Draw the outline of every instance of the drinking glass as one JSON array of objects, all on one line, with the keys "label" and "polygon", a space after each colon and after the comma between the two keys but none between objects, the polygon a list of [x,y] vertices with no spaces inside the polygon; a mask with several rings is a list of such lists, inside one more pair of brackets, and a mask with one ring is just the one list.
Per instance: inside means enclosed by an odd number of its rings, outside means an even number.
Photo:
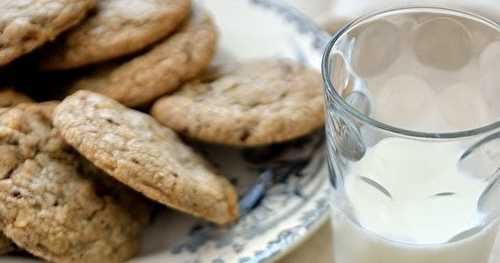
[{"label": "drinking glass", "polygon": [[325,84],[327,141],[329,173],[332,187],[331,200],[335,263],[488,263],[497,233],[500,210],[500,75],[500,28],[497,23],[473,14],[441,8],[413,7],[375,13],[355,20],[337,32],[326,47],[322,63],[322,73]]}]

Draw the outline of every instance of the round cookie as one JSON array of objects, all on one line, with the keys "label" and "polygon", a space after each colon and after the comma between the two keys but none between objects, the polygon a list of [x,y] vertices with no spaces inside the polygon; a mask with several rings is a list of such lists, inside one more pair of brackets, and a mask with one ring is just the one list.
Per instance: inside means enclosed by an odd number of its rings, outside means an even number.
[{"label": "round cookie", "polygon": [[82,24],[66,33],[44,51],[40,62],[42,69],[51,70],[58,70],[74,68],[108,60],[128,54],[142,49],[156,41],[161,39],[174,31],[190,13],[191,5],[191,0],[100,0],[94,15],[85,20]]},{"label": "round cookie", "polygon": [[22,103],[26,103],[33,102],[33,100],[25,95],[18,92],[11,88],[3,88],[5,89],[0,89],[0,108],[9,107],[11,107]]},{"label": "round cookie", "polygon": [[161,123],[188,137],[205,142],[241,146],[254,146],[282,142],[305,135],[322,126],[324,117],[322,86],[321,78],[318,72],[291,61],[282,59],[273,60],[257,60],[235,65],[213,68],[200,78],[184,85],[181,89],[158,100],[153,106],[151,111],[153,116]]},{"label": "round cookie", "polygon": [[123,186],[117,185],[110,188],[105,175],[87,161],[65,142],[52,125],[46,110],[35,104],[22,104],[13,108],[0,108],[0,210],[1,226],[4,233],[20,247],[35,255],[52,262],[123,262],[138,252],[144,227],[149,219],[149,207],[144,200],[133,192],[122,193]]},{"label": "round cookie", "polygon": [[25,0],[21,1],[17,0],[0,0],[0,35],[0,66],[5,65],[24,54],[31,51],[45,43],[52,40],[62,32],[79,22],[86,14],[91,9],[96,5],[96,0]]},{"label": "round cookie", "polygon": [[189,147],[183,143],[173,131],[160,125],[148,115],[129,109],[115,101],[102,95],[86,91],[79,91],[63,101],[55,110],[54,121],[66,141],[72,145],[90,161],[113,177],[150,198],[168,206],[219,224],[226,224],[238,218],[238,202],[237,195],[232,185],[224,177],[219,175],[210,165]]},{"label": "round cookie", "polygon": [[144,54],[136,57],[129,61],[121,63],[119,62],[96,68],[93,72],[74,83],[71,87],[71,92],[83,89],[103,94],[131,107],[141,106],[168,92],[178,88],[183,82],[196,76],[209,65],[214,55],[216,46],[216,32],[214,24],[208,15],[202,11],[195,9],[189,21],[176,33],[155,46]]}]

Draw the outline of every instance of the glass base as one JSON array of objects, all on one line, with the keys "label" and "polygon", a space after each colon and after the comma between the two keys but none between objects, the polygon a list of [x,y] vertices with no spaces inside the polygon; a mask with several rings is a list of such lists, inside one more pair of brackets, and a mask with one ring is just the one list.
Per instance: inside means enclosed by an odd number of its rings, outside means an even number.
[{"label": "glass base", "polygon": [[491,224],[479,232],[471,236],[455,242],[431,245],[421,245],[396,242],[381,237],[364,229],[355,223],[340,210],[332,208],[333,246],[335,263],[488,263],[498,231],[498,223]]}]

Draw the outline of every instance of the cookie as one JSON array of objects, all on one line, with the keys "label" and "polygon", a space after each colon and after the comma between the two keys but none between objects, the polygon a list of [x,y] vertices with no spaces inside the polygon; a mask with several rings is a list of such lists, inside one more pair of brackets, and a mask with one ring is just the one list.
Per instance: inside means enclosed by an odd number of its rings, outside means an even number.
[{"label": "cookie", "polygon": [[74,146],[80,153],[97,166],[119,181],[142,193],[151,199],[173,208],[219,224],[226,224],[236,219],[239,213],[237,195],[234,188],[224,177],[220,175],[200,156],[192,149],[183,143],[173,131],[160,125],[150,116],[134,110],[129,109],[108,97],[87,91],[79,91],[65,99],[56,109],[53,121],[67,142]]},{"label": "cookie", "polygon": [[85,17],[86,13],[96,5],[96,0],[29,0],[17,1],[0,0],[0,35],[0,66],[5,65],[24,54],[29,52],[47,42],[52,40],[58,35],[67,29],[76,24]]},{"label": "cookie", "polygon": [[153,106],[151,112],[154,117],[161,123],[188,137],[205,142],[238,146],[256,146],[282,142],[305,135],[322,126],[324,117],[322,86],[320,74],[316,70],[308,69],[297,63],[283,59],[251,61],[239,64],[216,67],[212,68],[202,77],[186,84],[177,91],[158,100]]},{"label": "cookie", "polygon": [[202,11],[195,8],[190,20],[175,34],[161,42],[145,53],[125,62],[110,64],[98,68],[73,84],[71,88],[72,92],[83,89],[103,94],[131,107],[141,106],[168,92],[177,88],[185,81],[194,77],[207,67],[213,58],[216,46],[216,32],[214,24],[208,15]]},{"label": "cookie", "polygon": [[140,50],[172,33],[190,13],[191,5],[191,0],[100,0],[94,15],[85,20],[82,24],[66,33],[44,51],[40,63],[41,69],[52,70],[69,69],[104,61]]},{"label": "cookie", "polygon": [[43,114],[43,116],[51,121],[52,124],[53,120],[53,114],[60,101],[54,101],[56,100],[52,101],[48,101],[37,103],[37,111],[41,114]]},{"label": "cookie", "polygon": [[52,262],[123,262],[138,252],[143,230],[149,218],[149,208],[146,202],[132,192],[127,193],[122,196],[102,183],[100,178],[107,178],[101,171],[94,167],[64,141],[47,116],[47,111],[34,104],[22,104],[13,108],[0,109],[0,224],[5,235],[12,240],[20,247],[37,256]]},{"label": "cookie", "polygon": [[32,99],[23,94],[20,93],[11,88],[3,88],[5,89],[0,89],[0,106],[1,108],[14,106],[18,104],[23,103],[33,102]]}]

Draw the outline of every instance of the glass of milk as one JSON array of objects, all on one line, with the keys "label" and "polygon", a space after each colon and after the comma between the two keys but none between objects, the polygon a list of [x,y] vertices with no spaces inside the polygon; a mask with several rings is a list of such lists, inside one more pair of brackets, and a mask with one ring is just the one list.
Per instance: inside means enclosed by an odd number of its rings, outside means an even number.
[{"label": "glass of milk", "polygon": [[471,14],[441,8],[406,8],[381,12],[357,19],[340,30],[327,45],[322,65],[326,97],[326,127],[329,157],[329,168],[332,190],[331,199],[335,263],[489,263],[498,230],[500,205],[500,26],[491,20]]}]

